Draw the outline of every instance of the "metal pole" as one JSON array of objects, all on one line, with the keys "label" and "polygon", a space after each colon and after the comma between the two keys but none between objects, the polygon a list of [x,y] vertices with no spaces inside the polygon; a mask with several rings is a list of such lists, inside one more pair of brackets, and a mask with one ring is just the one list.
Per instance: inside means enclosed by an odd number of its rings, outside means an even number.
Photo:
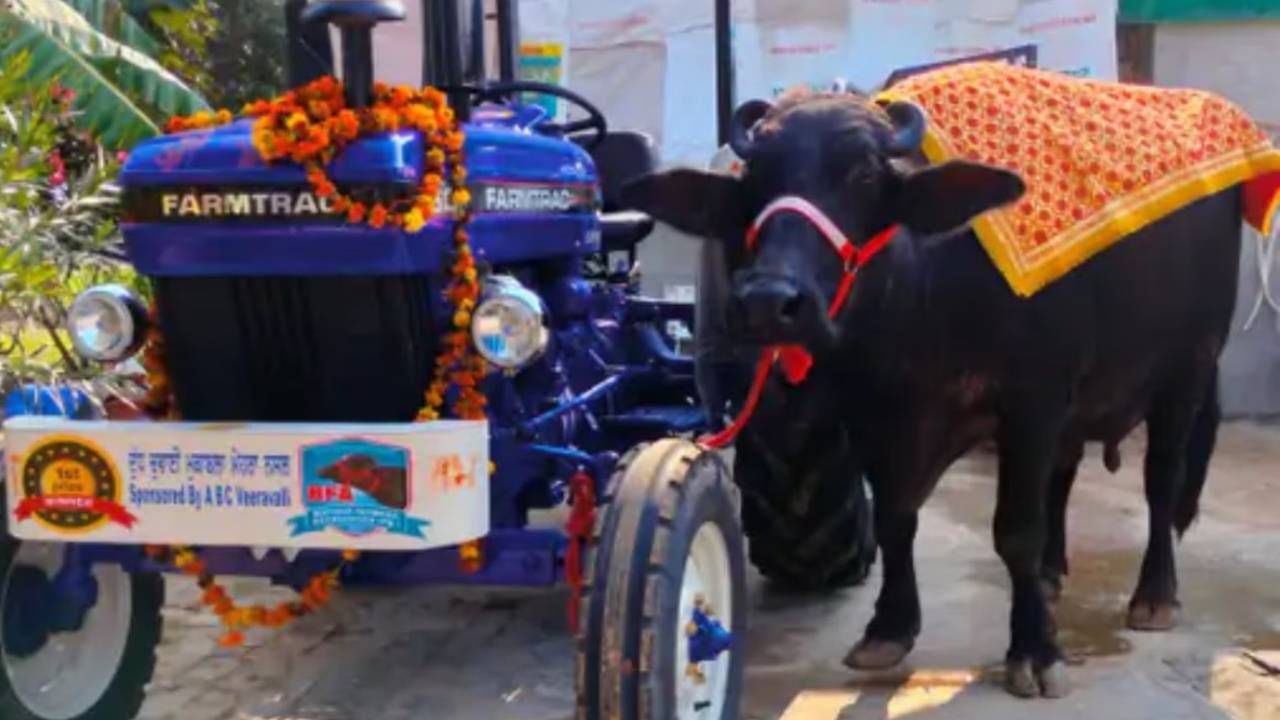
[{"label": "metal pole", "polygon": [[516,55],[519,43],[519,36],[518,3],[513,0],[497,0],[496,6],[497,18],[497,29],[499,49],[499,79],[504,82],[509,82],[516,79]]},{"label": "metal pole", "polygon": [[470,94],[457,88],[463,83],[463,61],[461,49],[462,43],[460,36],[459,7],[457,0],[423,0],[423,73],[424,83],[432,86],[450,88],[449,102],[459,119],[465,121],[470,117]]},{"label": "metal pole", "polygon": [[[461,39],[460,7],[457,0],[438,0],[443,9],[444,23],[442,30],[442,46],[446,59],[444,67],[447,87],[457,88],[463,83],[462,37]],[[470,118],[470,94],[462,90],[455,90],[450,93],[449,101],[460,122]]]},{"label": "metal pole", "polygon": [[442,46],[442,40],[444,29],[443,6],[435,0],[422,0],[422,25],[423,43],[422,60],[423,64],[422,81],[425,85],[438,86],[446,84],[444,52]]},{"label": "metal pole", "polygon": [[714,0],[715,4],[716,95],[717,105],[717,134],[718,144],[722,146],[729,141],[731,120],[734,108],[734,89],[733,56],[731,32],[731,0]]},{"label": "metal pole", "polygon": [[468,49],[466,67],[464,73],[464,81],[473,84],[479,84],[485,81],[486,77],[485,64],[485,24],[483,4],[483,0],[464,0],[470,12],[469,23],[469,29],[470,39]]}]

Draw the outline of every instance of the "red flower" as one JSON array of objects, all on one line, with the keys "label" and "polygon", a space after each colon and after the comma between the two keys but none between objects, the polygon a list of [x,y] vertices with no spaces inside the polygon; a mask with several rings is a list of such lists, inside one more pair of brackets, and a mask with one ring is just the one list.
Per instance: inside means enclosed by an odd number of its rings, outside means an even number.
[{"label": "red flower", "polygon": [[48,160],[52,172],[49,178],[50,185],[56,187],[63,185],[66,181],[66,169],[65,164],[58,150],[55,149],[50,152]]}]

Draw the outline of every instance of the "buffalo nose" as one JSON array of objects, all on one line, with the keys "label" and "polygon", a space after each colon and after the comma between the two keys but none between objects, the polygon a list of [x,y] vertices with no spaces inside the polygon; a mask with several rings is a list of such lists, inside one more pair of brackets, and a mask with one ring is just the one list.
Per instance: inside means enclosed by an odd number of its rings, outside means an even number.
[{"label": "buffalo nose", "polygon": [[757,276],[747,278],[735,291],[736,304],[746,327],[752,331],[767,333],[791,327],[798,318],[802,309],[802,293],[796,283],[786,278]]}]

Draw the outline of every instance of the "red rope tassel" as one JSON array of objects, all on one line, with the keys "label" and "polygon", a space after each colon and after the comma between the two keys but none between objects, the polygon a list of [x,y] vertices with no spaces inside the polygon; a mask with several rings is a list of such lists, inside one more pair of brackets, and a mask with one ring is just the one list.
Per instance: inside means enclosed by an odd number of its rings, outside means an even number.
[{"label": "red rope tassel", "polygon": [[566,580],[571,590],[568,608],[568,618],[571,631],[577,632],[583,584],[583,571],[584,551],[591,538],[595,524],[596,504],[595,489],[593,479],[587,472],[579,471],[570,480],[572,503],[569,517],[566,523],[568,542],[565,559]]},{"label": "red rope tassel", "polygon": [[[860,248],[850,243],[829,219],[819,210],[800,198],[784,197],[770,205],[754,223],[746,238],[750,249],[764,221],[772,214],[786,210],[799,212],[816,225],[846,264],[845,271],[828,309],[828,316],[833,319],[837,316],[853,287],[860,268],[885,247],[896,235],[898,227],[892,226],[878,233]],[[731,425],[718,433],[700,438],[699,443],[711,449],[722,449],[732,444],[740,432],[750,420],[757,406],[773,363],[779,361],[783,375],[790,384],[797,385],[805,380],[813,365],[812,355],[800,345],[780,345],[766,348],[758,360],[752,385],[742,409]]]},{"label": "red rope tassel", "polygon": [[768,375],[777,353],[777,348],[770,347],[765,349],[758,361],[751,387],[743,407],[731,425],[720,432],[700,439],[699,443],[712,449],[722,449],[732,444],[736,437],[749,421],[755,410],[763,391]]}]

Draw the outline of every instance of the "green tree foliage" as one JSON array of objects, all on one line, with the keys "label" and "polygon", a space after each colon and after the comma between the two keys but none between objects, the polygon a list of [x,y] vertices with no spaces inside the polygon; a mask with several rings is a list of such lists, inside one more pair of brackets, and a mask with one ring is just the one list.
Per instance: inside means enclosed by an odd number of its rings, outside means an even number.
[{"label": "green tree foliage", "polygon": [[215,106],[237,110],[249,101],[273,96],[285,89],[287,54],[284,18],[284,0],[129,0],[126,4],[132,14],[162,40],[163,48],[156,57],[169,69],[190,82]]},{"label": "green tree foliage", "polygon": [[251,100],[273,97],[287,88],[287,50],[284,22],[283,0],[210,0],[219,23],[219,30],[209,42],[209,55],[212,75],[219,89],[216,97],[218,106],[238,109]]},{"label": "green tree foliage", "polygon": [[145,296],[149,290],[124,259],[117,222],[116,151],[157,133],[169,117],[215,106],[237,109],[249,100],[272,96],[284,89],[286,73],[283,0],[0,0],[0,396],[19,383],[69,381],[89,389],[96,397],[133,395],[138,388],[119,368],[104,368],[77,357],[63,328],[68,305],[80,291],[98,283],[115,282],[130,285]]},{"label": "green tree foliage", "polygon": [[285,88],[287,59],[282,0],[7,0],[0,4],[0,61],[25,51],[34,58],[26,81],[33,90],[56,80],[76,89],[80,123],[108,147],[127,148],[140,139],[158,134],[169,117],[215,106],[237,110],[251,100],[276,95]]},{"label": "green tree foliage", "polygon": [[40,93],[29,93],[26,82],[33,61],[30,55],[17,54],[0,66],[0,393],[21,382],[66,380],[87,383],[102,396],[104,388],[118,387],[121,379],[76,356],[62,327],[68,305],[77,293],[95,284],[115,281],[143,290],[130,267],[122,259],[116,216],[118,189],[110,180],[117,170],[117,158],[76,128],[72,90],[55,85]]},{"label": "green tree foliage", "polygon": [[21,53],[30,54],[31,62],[22,81],[30,93],[56,80],[77,91],[78,122],[109,148],[125,148],[142,138],[157,134],[165,119],[175,114],[186,114],[209,107],[202,97],[147,53],[156,48],[155,40],[113,0],[8,0],[0,17],[0,62]]}]

